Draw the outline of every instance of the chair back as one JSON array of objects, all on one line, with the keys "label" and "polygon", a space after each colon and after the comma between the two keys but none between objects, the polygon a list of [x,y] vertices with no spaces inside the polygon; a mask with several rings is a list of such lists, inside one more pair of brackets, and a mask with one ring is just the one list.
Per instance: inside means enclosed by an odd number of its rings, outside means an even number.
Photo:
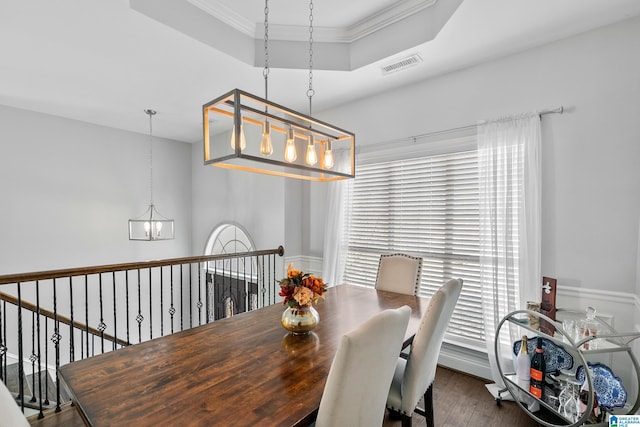
[{"label": "chair back", "polygon": [[28,427],[30,425],[26,418],[17,404],[15,399],[2,381],[0,381],[0,427],[20,427],[24,426]]},{"label": "chair back", "polygon": [[401,391],[402,399],[402,410],[410,415],[418,402],[427,389],[434,381],[437,363],[443,338],[462,288],[462,279],[451,279],[440,288],[432,297],[413,341],[404,372]]},{"label": "chair back", "polygon": [[330,369],[320,404],[315,427],[349,427],[360,426],[364,427],[381,426],[383,422],[386,401],[399,353],[401,349],[411,312],[407,305],[397,309],[388,309],[371,318],[357,329],[346,334],[342,337]]},{"label": "chair back", "polygon": [[399,253],[394,254],[382,254],[380,257],[375,287],[379,290],[389,291],[411,295],[416,295],[420,285],[422,262],[422,258]]}]

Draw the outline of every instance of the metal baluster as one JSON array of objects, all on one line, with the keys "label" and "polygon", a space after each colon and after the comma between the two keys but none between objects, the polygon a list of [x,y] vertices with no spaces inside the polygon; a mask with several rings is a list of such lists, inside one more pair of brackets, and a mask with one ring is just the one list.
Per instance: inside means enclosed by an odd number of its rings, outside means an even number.
[{"label": "metal baluster", "polygon": [[180,281],[180,331],[184,330],[184,292],[183,285],[182,281]]},{"label": "metal baluster", "polygon": [[[163,291],[164,287],[163,282],[163,270],[162,265],[160,268],[159,266],[160,272],[160,336],[164,336],[164,304]],[[173,264],[172,266],[171,264],[170,269],[171,277],[173,274]]]},{"label": "metal baluster", "polygon": [[174,287],[173,274],[173,270],[171,267],[170,293],[170,307],[169,311],[170,315],[171,331],[172,335],[174,332],[174,317],[175,313],[174,302]]},{"label": "metal baluster", "polygon": [[[45,335],[44,333],[45,339],[45,366],[48,370],[49,363],[48,365],[48,353],[49,355],[48,346],[48,324],[49,318],[45,316]],[[45,388],[44,386],[45,393],[45,397],[44,404],[48,406],[50,404],[48,393],[49,388],[48,385],[48,380],[49,376],[47,374],[45,377]]]},{"label": "metal baluster", "polygon": [[[224,311],[226,317],[228,313],[231,317],[233,314],[233,304],[234,296],[232,292],[232,267],[233,259],[227,259],[228,263],[225,262],[225,260],[222,260],[223,268],[223,281],[227,282],[228,291],[227,295],[229,300],[225,300]],[[227,311],[227,307],[231,307],[231,310]]]},{"label": "metal baluster", "polygon": [[209,273],[209,264],[207,261],[207,266],[205,267],[204,280],[204,287],[205,285],[204,294],[204,298],[206,303],[205,312],[206,319],[205,323],[209,323],[211,320],[211,286],[209,286],[209,278],[211,277],[211,273]]},{"label": "metal baluster", "polygon": [[[192,328],[193,326],[193,300],[192,281],[191,268],[189,265],[189,327]],[[182,284],[183,276],[183,264],[181,264],[180,267],[180,278]]]},{"label": "metal baluster", "polygon": [[61,412],[60,401],[60,382],[58,372],[60,365],[60,344],[61,336],[60,334],[57,307],[57,291],[56,280],[54,277],[53,282],[53,291],[54,299],[53,297],[54,315],[54,335],[52,336],[52,340],[55,345],[55,350],[56,358],[55,362],[56,370],[56,407],[55,412]]},{"label": "metal baluster", "polygon": [[266,271],[263,275],[263,279],[265,284],[266,294],[266,301],[265,305],[271,305],[271,300],[272,288],[270,283],[271,271],[271,266],[270,259],[268,255],[263,255],[263,265],[266,269]]},{"label": "metal baluster", "polygon": [[69,277],[69,281],[70,303],[70,315],[71,325],[69,326],[70,336],[70,362],[73,362],[75,359],[75,342],[74,319],[73,296],[73,288],[72,277]]},{"label": "metal baluster", "polygon": [[142,315],[141,308],[141,280],[140,269],[137,269],[138,277],[138,289],[137,287],[138,293],[138,315],[136,316],[136,320],[138,323],[139,339],[139,343],[142,342],[141,333],[141,325],[144,318]]},{"label": "metal baluster", "polygon": [[[43,409],[43,401],[42,378],[39,374],[42,372],[41,349],[41,327],[40,322],[41,318],[40,309],[40,287],[38,281],[36,281],[36,305],[37,323],[36,327],[37,333],[37,349],[38,371],[39,378],[38,385],[38,389],[39,411],[38,419],[44,418]],[[48,378],[48,371],[46,371],[45,378]],[[46,334],[45,339],[46,341]]]},{"label": "metal baluster", "polygon": [[210,293],[213,295],[209,298],[212,302],[213,320],[220,318],[220,308],[217,302],[216,297],[218,297],[218,292],[216,284],[216,279],[218,275],[218,263],[216,260],[213,264],[214,266],[214,270],[212,276]]},{"label": "metal baluster", "polygon": [[150,266],[149,268],[149,284],[148,282],[149,288],[149,317],[150,317],[149,321],[149,325],[150,339],[153,339],[153,323],[152,318],[153,320],[152,307],[152,270]]},{"label": "metal baluster", "polygon": [[113,328],[114,332],[113,335],[114,337],[112,347],[113,351],[117,349],[118,334],[117,331],[117,307],[116,278],[116,274],[115,270],[112,274],[112,278],[113,300]]},{"label": "metal baluster", "polygon": [[[250,266],[250,275],[253,280],[254,274],[254,260],[256,264],[257,262],[257,257],[254,255],[252,255],[252,258]],[[256,294],[256,308],[257,308],[259,303],[258,298],[258,294]],[[258,292],[258,280],[256,280],[256,292]]]},{"label": "metal baluster", "polygon": [[198,271],[198,300],[197,304],[198,310],[198,319],[199,325],[202,325],[202,307],[201,288],[202,284],[201,282],[202,274],[204,274],[199,261],[197,265]]},{"label": "metal baluster", "polygon": [[265,296],[267,292],[267,289],[265,285],[265,265],[264,256],[261,256],[261,263],[262,269],[261,273],[262,285],[262,307],[266,306],[265,301]]},{"label": "metal baluster", "polygon": [[0,381],[7,382],[7,365],[6,354],[7,348],[5,343],[6,331],[6,302],[2,300],[0,311]]},{"label": "metal baluster", "polygon": [[35,312],[32,311],[32,352],[28,359],[31,361],[32,373],[32,396],[29,402],[33,403],[37,401],[35,392],[36,386],[35,364],[37,356],[35,353],[35,327],[36,317]]},{"label": "metal baluster", "polygon": [[23,354],[22,323],[22,310],[21,287],[21,283],[19,282],[17,283],[18,305],[18,366],[19,396],[20,406],[24,413],[24,386],[23,382],[24,370],[24,365],[23,363],[24,359]]},{"label": "metal baluster", "polygon": [[270,271],[269,282],[270,280],[272,290],[271,295],[272,293],[272,304],[275,304],[276,291],[275,276],[275,268],[276,270],[275,261],[275,255],[270,255],[269,257],[272,261],[272,267]]},{"label": "metal baluster", "polygon": [[84,277],[85,278],[84,282],[85,286],[85,325],[86,347],[86,352],[85,357],[89,358],[90,354],[89,333],[89,312],[88,303],[89,299],[88,290],[88,276],[86,273]]},{"label": "metal baluster", "polygon": [[99,273],[98,278],[99,276],[99,301],[100,321],[98,325],[98,328],[100,332],[101,344],[101,352],[103,353],[105,352],[104,343],[104,330],[106,329],[106,325],[104,322],[103,311],[104,313],[103,302],[103,292],[102,277],[102,273]]},{"label": "metal baluster", "polygon": [[130,323],[129,319],[130,315],[129,289],[129,270],[125,270],[125,280],[126,302],[126,340],[127,344],[130,344]]},{"label": "metal baluster", "polygon": [[[246,257],[242,257],[242,279],[244,286],[244,311],[250,311],[249,298],[249,284],[247,283],[246,274]],[[237,275],[240,276],[240,274]]]}]

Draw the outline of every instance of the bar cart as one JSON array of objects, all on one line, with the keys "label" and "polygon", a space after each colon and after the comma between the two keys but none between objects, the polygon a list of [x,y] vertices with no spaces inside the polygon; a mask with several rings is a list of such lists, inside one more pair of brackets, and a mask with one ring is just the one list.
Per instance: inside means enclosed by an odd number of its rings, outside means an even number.
[{"label": "bar cart", "polygon": [[[640,337],[640,332],[626,332],[620,333],[600,318],[596,318],[598,323],[597,333],[584,337],[576,337],[573,331],[566,331],[563,327],[563,323],[552,319],[538,312],[527,310],[516,310],[505,316],[498,325],[494,342],[494,347],[497,366],[506,388],[499,392],[496,402],[500,406],[501,393],[508,391],[520,408],[539,424],[547,427],[564,426],[574,427],[583,425],[598,426],[609,426],[606,420],[594,424],[590,422],[590,416],[594,406],[594,393],[588,393],[585,412],[576,419],[569,419],[561,413],[560,408],[545,399],[539,399],[518,385],[515,372],[502,366],[501,361],[500,331],[505,324],[518,326],[529,333],[536,334],[536,339],[543,339],[549,347],[558,348],[570,355],[573,359],[571,369],[583,367],[580,374],[588,386],[588,390],[596,390],[593,375],[590,368],[595,365],[589,363],[589,359],[599,354],[614,353],[626,353],[631,362],[636,377],[640,385],[640,366],[631,348],[631,342]],[[529,326],[529,317],[537,319],[541,322],[548,322],[556,332],[551,336]],[[558,309],[557,318],[570,317],[576,317],[581,313],[571,310]],[[543,411],[530,411],[529,407],[538,405],[528,405],[521,400],[538,403],[552,417],[543,416]],[[625,414],[635,414],[640,406],[640,392],[638,392],[633,405]],[[623,414],[621,406],[615,406],[617,415]],[[599,377],[598,386],[602,382]],[[613,411],[605,405],[608,410]]]}]

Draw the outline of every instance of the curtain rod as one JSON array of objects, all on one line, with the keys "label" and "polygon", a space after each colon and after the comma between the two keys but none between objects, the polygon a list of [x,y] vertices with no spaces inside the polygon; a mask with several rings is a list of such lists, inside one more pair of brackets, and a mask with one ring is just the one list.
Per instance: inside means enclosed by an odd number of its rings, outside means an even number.
[{"label": "curtain rod", "polygon": [[[465,130],[476,128],[479,124],[486,123],[483,121],[476,124],[472,124],[448,129],[431,132],[382,142],[372,144],[358,147],[369,149],[377,146],[404,141],[411,140],[416,140],[422,138],[455,132]],[[560,106],[552,109],[544,109],[536,112],[537,115],[541,116],[549,114],[564,114],[564,106]]]}]

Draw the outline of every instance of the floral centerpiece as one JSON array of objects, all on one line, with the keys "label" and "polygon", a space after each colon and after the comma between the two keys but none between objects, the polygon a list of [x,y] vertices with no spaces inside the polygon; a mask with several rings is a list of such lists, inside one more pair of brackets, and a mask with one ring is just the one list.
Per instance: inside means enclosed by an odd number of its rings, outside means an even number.
[{"label": "floral centerpiece", "polygon": [[320,278],[293,268],[293,264],[289,264],[287,271],[287,277],[278,281],[281,289],[279,295],[283,297],[283,304],[288,306],[282,316],[282,325],[288,330],[295,334],[307,334],[316,326],[319,321],[319,316],[313,305],[318,299],[323,298],[328,286]]}]

